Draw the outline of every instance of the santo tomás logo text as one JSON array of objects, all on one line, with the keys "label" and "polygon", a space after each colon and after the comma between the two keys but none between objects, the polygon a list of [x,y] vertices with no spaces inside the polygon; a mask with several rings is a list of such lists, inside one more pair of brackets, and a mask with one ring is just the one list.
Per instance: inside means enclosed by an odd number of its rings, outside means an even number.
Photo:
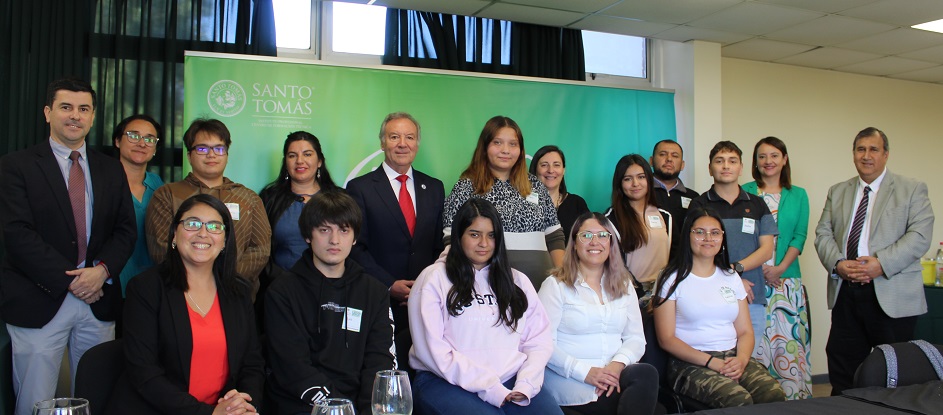
[{"label": "santo tom\u00e1s logo text", "polygon": [[245,91],[241,85],[231,80],[219,80],[210,87],[207,96],[208,103],[211,110],[220,116],[225,117],[231,117],[240,113],[245,107],[247,100]]}]

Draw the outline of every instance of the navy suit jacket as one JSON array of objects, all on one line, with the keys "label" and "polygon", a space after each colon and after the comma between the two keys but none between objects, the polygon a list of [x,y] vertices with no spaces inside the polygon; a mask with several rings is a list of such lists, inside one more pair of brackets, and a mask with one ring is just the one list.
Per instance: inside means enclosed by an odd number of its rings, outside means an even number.
[{"label": "navy suit jacket", "polygon": [[[0,311],[5,322],[19,327],[40,328],[54,317],[69,292],[68,288],[74,277],[64,274],[68,270],[74,270],[79,262],[75,224],[66,183],[47,139],[31,148],[6,155],[0,162],[0,220],[6,254],[0,267]],[[94,202],[91,227],[87,248],[86,264],[91,267],[94,261],[104,261],[112,277],[112,283],[103,285],[104,296],[90,306],[94,314],[101,321],[113,321],[121,305],[120,273],[136,244],[136,224],[131,195],[124,170],[119,161],[91,149],[87,149],[88,170],[91,177]]]},{"label": "navy suit jacket", "polygon": [[420,272],[435,261],[444,248],[442,237],[442,215],[445,197],[443,185],[441,181],[413,169],[416,206],[416,224],[414,236],[410,235],[396,196],[382,166],[373,171],[350,181],[347,186],[347,191],[355,200],[363,212],[363,223],[357,242],[352,251],[352,258],[364,267],[369,275],[373,276],[389,287],[397,280],[415,280]]}]

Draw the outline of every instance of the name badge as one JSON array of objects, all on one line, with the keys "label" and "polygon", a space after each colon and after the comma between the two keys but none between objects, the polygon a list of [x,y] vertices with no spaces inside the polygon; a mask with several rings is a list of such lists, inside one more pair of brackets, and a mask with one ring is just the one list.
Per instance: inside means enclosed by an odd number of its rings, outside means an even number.
[{"label": "name badge", "polygon": [[537,205],[539,202],[539,198],[536,193],[531,193],[526,197],[526,201],[533,204]]},{"label": "name badge", "polygon": [[238,203],[225,203],[225,204],[229,211],[234,221],[239,220],[240,214],[240,207]]},{"label": "name badge", "polygon": [[681,207],[684,209],[688,209],[691,201],[691,198],[681,196]]},{"label": "name badge", "polygon": [[347,307],[344,321],[342,323],[342,328],[354,332],[360,332],[363,311],[352,307]]},{"label": "name badge", "polygon": [[660,215],[650,215],[649,217],[648,215],[649,227],[652,228],[661,228],[663,227]]},{"label": "name badge", "polygon": [[748,234],[753,234],[755,231],[755,220],[751,218],[744,218],[743,221],[742,228],[742,232]]},{"label": "name badge", "polygon": [[736,303],[736,297],[734,291],[729,287],[725,286],[720,288],[720,292],[725,302],[730,303]]}]

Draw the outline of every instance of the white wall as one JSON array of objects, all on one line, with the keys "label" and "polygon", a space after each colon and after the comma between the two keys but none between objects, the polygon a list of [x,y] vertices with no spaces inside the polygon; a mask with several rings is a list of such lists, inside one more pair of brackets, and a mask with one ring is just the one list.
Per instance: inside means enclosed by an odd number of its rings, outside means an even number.
[{"label": "white wall", "polygon": [[[787,144],[793,173],[793,183],[808,190],[811,211],[809,235],[800,263],[811,302],[813,327],[812,374],[828,373],[824,351],[830,325],[830,314],[827,309],[825,269],[819,262],[814,249],[814,229],[823,209],[828,187],[856,175],[852,160],[852,141],[857,132],[868,126],[878,127],[888,135],[890,146],[889,170],[925,181],[929,187],[931,202],[938,213],[943,211],[943,85],[938,85],[735,59],[723,58],[721,88],[723,138],[736,142],[744,151],[745,158],[749,161],[756,140],[769,135],[781,138]],[[934,227],[933,253],[943,236],[943,220],[937,220]],[[705,191],[701,178],[706,177],[706,167],[699,163],[697,190]],[[752,181],[747,164],[740,182]],[[697,142],[696,148],[713,145]]]}]

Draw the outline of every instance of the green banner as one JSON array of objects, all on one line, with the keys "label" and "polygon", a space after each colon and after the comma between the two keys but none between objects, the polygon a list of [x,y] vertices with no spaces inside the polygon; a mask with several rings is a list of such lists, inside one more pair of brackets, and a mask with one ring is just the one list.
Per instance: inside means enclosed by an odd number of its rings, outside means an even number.
[{"label": "green banner", "polygon": [[620,156],[636,152],[648,157],[655,142],[676,137],[673,92],[635,90],[505,77],[449,74],[388,69],[350,67],[219,54],[188,54],[185,59],[185,121],[201,117],[221,119],[230,129],[233,142],[225,175],[257,191],[274,179],[280,166],[283,141],[289,133],[304,129],[320,139],[327,165],[338,186],[377,167],[383,160],[378,138],[380,123],[389,112],[408,111],[422,124],[422,139],[414,167],[443,181],[447,194],[469,162],[483,124],[494,115],[505,115],[520,123],[528,156],[544,145],[555,144],[564,151],[567,159],[566,181],[569,192],[583,196],[592,210],[604,211],[609,204],[613,169]]}]

